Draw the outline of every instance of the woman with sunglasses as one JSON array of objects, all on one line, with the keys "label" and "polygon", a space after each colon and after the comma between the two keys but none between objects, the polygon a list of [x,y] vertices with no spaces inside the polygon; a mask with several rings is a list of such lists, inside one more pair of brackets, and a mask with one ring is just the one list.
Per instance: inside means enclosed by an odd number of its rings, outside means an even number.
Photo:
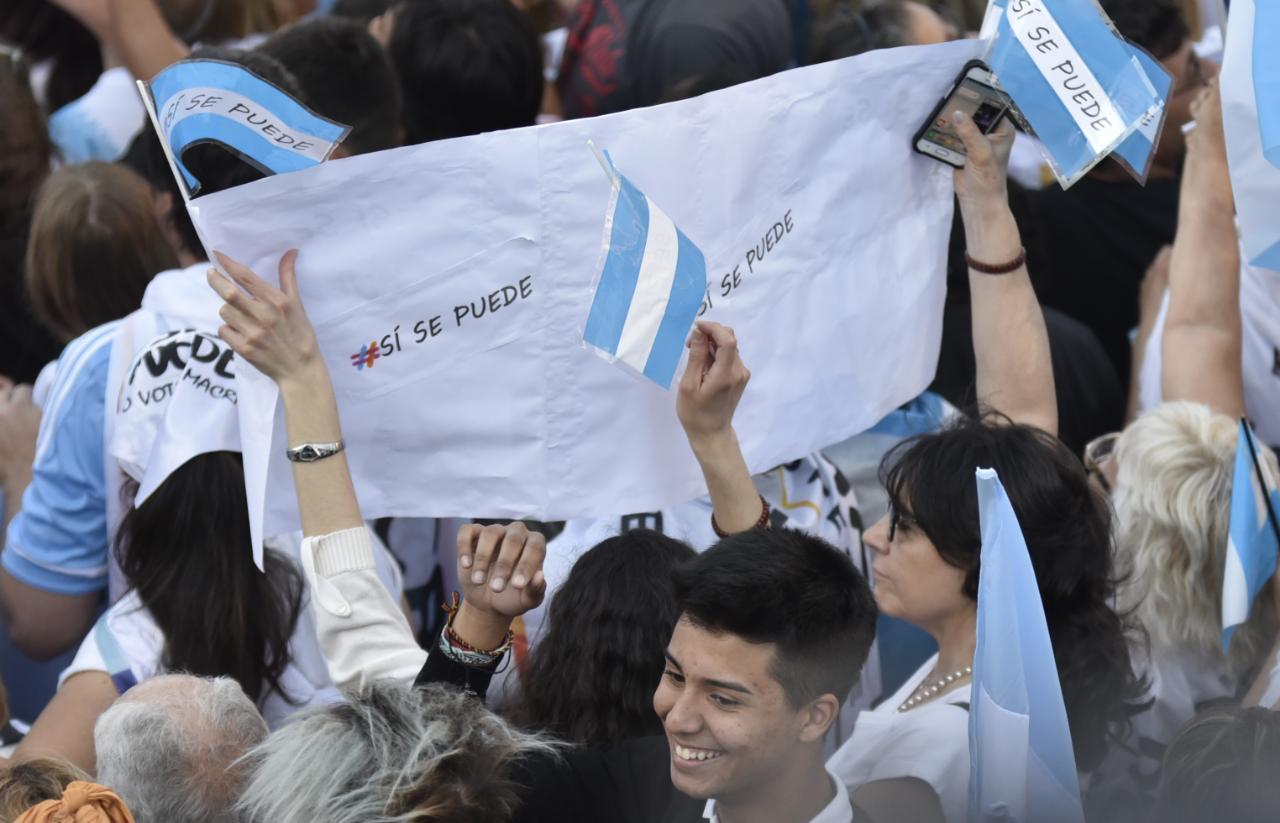
[{"label": "woman with sunglasses", "polygon": [[[1117,566],[1123,577],[1118,604],[1142,626],[1145,642],[1134,649],[1134,662],[1150,683],[1151,705],[1134,719],[1132,734],[1090,779],[1090,810],[1106,819],[1129,819],[1149,808],[1159,782],[1162,752],[1178,731],[1205,703],[1236,700],[1257,671],[1270,669],[1265,657],[1276,636],[1275,582],[1259,594],[1249,619],[1234,632],[1227,653],[1222,645],[1222,589],[1227,550],[1238,423],[1245,413],[1241,358],[1240,259],[1217,84],[1212,82],[1191,108],[1197,125],[1190,135],[1182,182],[1179,222],[1169,268],[1169,297],[1159,346],[1162,402],[1128,425],[1123,432],[1104,436],[1087,445],[1083,459],[1094,483],[1108,493],[1115,509]],[[1263,459],[1274,467],[1274,457],[1264,449]]]},{"label": "woman with sunglasses", "polygon": [[[873,553],[874,592],[880,610],[930,632],[940,651],[874,710],[859,714],[851,739],[829,760],[828,768],[847,783],[854,803],[873,820],[962,821],[968,818],[970,681],[974,654],[981,541],[975,475],[978,466],[997,469],[1023,528],[1040,585],[1080,767],[1086,771],[1102,760],[1108,741],[1120,736],[1142,690],[1132,673],[1123,622],[1110,608],[1113,586],[1109,512],[1104,497],[1091,487],[1080,461],[1056,439],[1057,411],[1047,332],[1026,268],[1018,230],[1008,205],[1005,174],[1014,129],[1007,122],[985,137],[967,119],[955,118],[969,158],[966,168],[956,173],[956,188],[965,227],[972,299],[978,399],[988,413],[965,419],[942,431],[904,442],[887,457],[882,473],[891,501],[891,512],[863,536]],[[754,526],[761,506],[741,466],[710,467],[704,462],[717,522],[729,530]],[[731,438],[730,418],[720,425]],[[736,493],[727,478],[739,477]]]}]

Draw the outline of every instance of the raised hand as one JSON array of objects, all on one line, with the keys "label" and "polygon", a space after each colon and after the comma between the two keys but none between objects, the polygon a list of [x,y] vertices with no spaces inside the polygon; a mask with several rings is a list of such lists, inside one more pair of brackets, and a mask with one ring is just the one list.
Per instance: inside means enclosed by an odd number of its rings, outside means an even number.
[{"label": "raised hand", "polygon": [[717,323],[703,321],[698,323],[689,341],[690,354],[687,367],[678,387],[677,414],[695,451],[715,439],[733,435],[732,421],[737,407],[750,379],[750,374],[741,357],[733,329]]},{"label": "raised hand", "polygon": [[546,551],[546,538],[517,521],[506,525],[466,525],[459,531],[457,543],[458,575],[465,603],[477,610],[509,621],[540,605],[546,590],[546,582],[542,569]]},{"label": "raised hand", "polygon": [[230,278],[213,269],[208,271],[208,282],[225,302],[219,313],[224,322],[218,333],[239,355],[278,383],[307,378],[322,363],[314,331],[307,317],[298,291],[295,267],[298,252],[292,249],[281,258],[279,265],[280,288],[276,288],[239,263],[219,253],[214,253]]},{"label": "raised hand", "polygon": [[1016,130],[1009,118],[1005,117],[991,133],[984,135],[967,114],[957,111],[951,116],[955,131],[964,143],[967,156],[965,168],[955,170],[955,189],[963,210],[968,211],[975,208],[989,208],[995,205],[1007,205],[1007,170]]}]

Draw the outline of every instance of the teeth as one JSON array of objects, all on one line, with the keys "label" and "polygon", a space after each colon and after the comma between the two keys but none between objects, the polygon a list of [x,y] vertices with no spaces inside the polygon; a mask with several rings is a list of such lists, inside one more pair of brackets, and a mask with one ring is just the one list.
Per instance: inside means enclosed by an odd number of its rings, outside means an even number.
[{"label": "teeth", "polygon": [[721,752],[704,750],[696,750],[683,747],[676,744],[675,749],[676,754],[681,760],[690,761],[704,761],[716,759],[722,754]]}]

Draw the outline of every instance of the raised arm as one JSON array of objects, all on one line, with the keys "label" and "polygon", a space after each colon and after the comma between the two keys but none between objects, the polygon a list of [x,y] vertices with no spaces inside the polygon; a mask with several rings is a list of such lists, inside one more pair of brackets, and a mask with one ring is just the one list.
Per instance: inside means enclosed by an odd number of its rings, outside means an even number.
[{"label": "raised arm", "polygon": [[[1045,321],[1027,271],[1019,230],[1008,203],[1007,168],[1015,131],[1007,117],[991,135],[985,137],[968,117],[959,111],[953,115],[956,130],[966,145],[967,165],[955,173],[955,186],[963,220],[970,266],[969,271],[978,402],[984,407],[1004,414],[1014,422],[1036,426],[1052,434],[1057,434],[1057,406],[1048,337]],[[1022,260],[1023,264],[1003,274],[984,274],[976,266],[1002,268]]]},{"label": "raised arm", "polygon": [[677,412],[693,452],[700,465],[711,498],[716,525],[726,534],[745,531],[759,524],[764,505],[750,475],[732,424],[733,416],[750,377],[739,352],[736,337],[731,328],[716,323],[699,322],[689,341],[690,354],[687,366],[678,388]]},{"label": "raised arm", "polygon": [[1170,265],[1168,309],[1161,346],[1161,380],[1163,401],[1185,400],[1201,403],[1235,419],[1245,415],[1242,369],[1242,325],[1239,300],[1240,258],[1223,128],[1220,93],[1216,81],[1209,84],[1192,106],[1197,128],[1188,136],[1188,151],[1183,171],[1177,231]]},{"label": "raised arm", "polygon": [[52,0],[53,3],[76,18],[97,37],[104,53],[104,61],[109,64],[120,63],[137,79],[149,80],[170,64],[186,57],[191,49],[171,29],[155,0]]},{"label": "raised arm", "polygon": [[[304,533],[303,564],[311,590],[319,640],[334,681],[339,687],[361,687],[384,677],[412,683],[429,658],[418,645],[402,611],[376,576],[372,547],[359,508],[344,450],[318,460],[291,464]],[[223,300],[221,336],[243,358],[275,381],[280,389],[290,446],[342,443],[342,438],[334,389],[299,294],[295,266],[298,253],[290,251],[279,261],[279,289],[222,254],[217,256],[230,279],[211,269],[207,279]],[[476,650],[500,648],[514,618],[540,603],[546,588],[541,567],[546,543],[519,523],[506,527],[464,527],[459,536],[459,575],[465,598],[451,624],[456,635]]]}]

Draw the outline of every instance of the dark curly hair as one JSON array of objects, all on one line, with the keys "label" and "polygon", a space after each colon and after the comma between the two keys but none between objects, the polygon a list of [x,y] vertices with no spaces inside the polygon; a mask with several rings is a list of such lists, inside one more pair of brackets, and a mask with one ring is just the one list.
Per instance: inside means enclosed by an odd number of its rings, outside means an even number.
[{"label": "dark curly hair", "polygon": [[963,418],[944,430],[905,441],[885,456],[880,473],[896,512],[909,513],[947,563],[967,572],[962,593],[976,602],[979,582],[981,539],[975,473],[977,467],[995,468],[1005,488],[1023,530],[1043,602],[1079,767],[1086,772],[1101,763],[1109,743],[1125,739],[1131,718],[1142,709],[1146,685],[1135,676],[1130,659],[1129,622],[1111,608],[1117,580],[1114,575],[1110,508],[1104,498],[1089,485],[1083,465],[1060,441],[1038,428],[1015,424],[998,415],[988,414]]},{"label": "dark curly hair", "polygon": [[545,634],[535,646],[521,680],[521,700],[510,712],[510,720],[525,728],[543,730],[571,743],[591,745],[662,733],[662,726],[654,711],[652,697],[664,669],[664,653],[679,615],[671,582],[673,569],[696,554],[686,543],[643,528],[605,540],[582,555],[550,602]]}]

